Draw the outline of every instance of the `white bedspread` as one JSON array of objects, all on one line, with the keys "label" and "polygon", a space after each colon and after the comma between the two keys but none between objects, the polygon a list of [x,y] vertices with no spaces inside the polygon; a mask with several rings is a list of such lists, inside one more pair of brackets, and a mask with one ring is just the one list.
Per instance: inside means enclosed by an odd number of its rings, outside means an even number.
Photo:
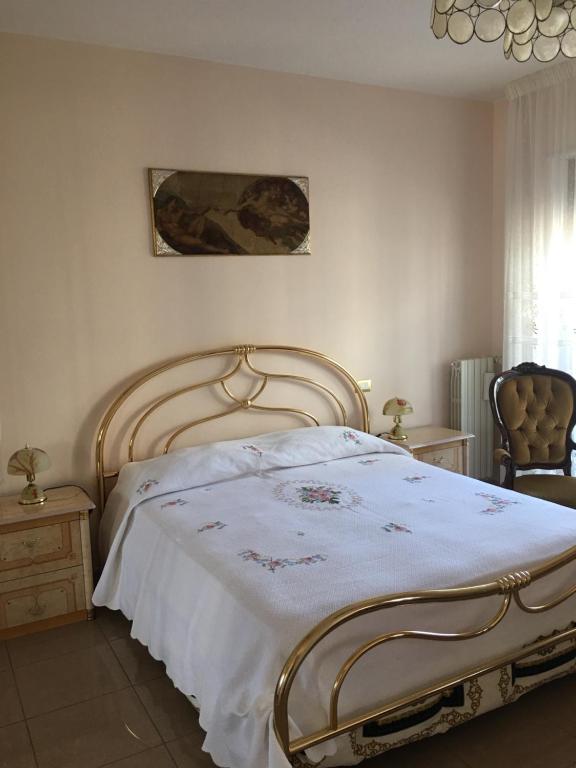
[{"label": "white bedspread", "polygon": [[[573,511],[416,462],[399,447],[354,430],[335,427],[299,430],[178,451],[164,457],[125,466],[107,505],[102,527],[104,548],[111,550],[93,599],[95,604],[121,610],[134,621],[132,633],[166,664],[168,673],[180,690],[199,699],[200,721],[207,734],[205,745],[217,765],[235,768],[283,768],[287,765],[271,729],[273,693],[279,672],[291,649],[317,622],[342,606],[374,595],[477,583],[519,568],[528,568],[576,544],[576,516]],[[512,610],[505,623],[484,638],[450,645],[409,641],[389,644],[366,657],[343,689],[341,711],[349,714],[410,690],[478,661],[517,647],[574,619],[574,606],[569,603],[537,618]],[[406,607],[364,617],[327,638],[302,670],[290,701],[294,734],[324,725],[327,696],[339,663],[362,641],[386,630],[412,628],[463,631],[488,619],[498,602],[491,599],[470,605]],[[537,601],[576,579],[573,568],[529,588],[526,599]],[[314,761],[336,753],[337,743],[326,743],[309,752]]]}]

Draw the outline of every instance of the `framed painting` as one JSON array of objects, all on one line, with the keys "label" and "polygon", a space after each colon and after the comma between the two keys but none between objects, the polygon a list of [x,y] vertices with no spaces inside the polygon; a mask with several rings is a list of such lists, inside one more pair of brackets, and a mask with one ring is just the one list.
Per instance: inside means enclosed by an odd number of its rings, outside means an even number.
[{"label": "framed painting", "polygon": [[310,253],[310,238],[308,178],[302,177],[215,173],[156,169],[149,169],[149,173],[154,255],[160,256],[203,255],[270,255]]}]

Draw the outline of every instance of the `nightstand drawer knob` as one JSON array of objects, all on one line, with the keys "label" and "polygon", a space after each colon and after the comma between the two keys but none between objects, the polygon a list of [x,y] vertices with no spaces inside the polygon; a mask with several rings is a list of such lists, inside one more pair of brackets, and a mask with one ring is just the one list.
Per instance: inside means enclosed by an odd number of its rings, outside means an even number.
[{"label": "nightstand drawer knob", "polygon": [[441,464],[445,462],[446,460],[446,458],[441,456],[437,457],[434,457],[433,462],[435,464]]}]

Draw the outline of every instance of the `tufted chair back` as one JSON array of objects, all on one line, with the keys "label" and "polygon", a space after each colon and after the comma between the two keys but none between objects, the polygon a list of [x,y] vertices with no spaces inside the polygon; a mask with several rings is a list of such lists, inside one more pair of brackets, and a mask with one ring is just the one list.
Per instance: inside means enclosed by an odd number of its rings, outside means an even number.
[{"label": "tufted chair back", "polygon": [[490,385],[490,401],[493,414],[502,436],[504,449],[509,453],[517,469],[563,469],[565,474],[570,474],[571,452],[574,446],[571,437],[576,418],[576,381],[567,373],[531,363],[524,363],[495,377]]}]

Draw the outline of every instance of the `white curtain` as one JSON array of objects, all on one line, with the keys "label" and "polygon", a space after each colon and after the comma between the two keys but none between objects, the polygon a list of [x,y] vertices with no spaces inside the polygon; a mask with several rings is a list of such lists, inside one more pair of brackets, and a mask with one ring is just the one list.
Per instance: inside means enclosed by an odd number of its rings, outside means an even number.
[{"label": "white curtain", "polygon": [[503,365],[505,369],[526,360],[566,370],[576,377],[576,61],[552,67],[510,85],[507,91],[508,105],[505,302]]}]

